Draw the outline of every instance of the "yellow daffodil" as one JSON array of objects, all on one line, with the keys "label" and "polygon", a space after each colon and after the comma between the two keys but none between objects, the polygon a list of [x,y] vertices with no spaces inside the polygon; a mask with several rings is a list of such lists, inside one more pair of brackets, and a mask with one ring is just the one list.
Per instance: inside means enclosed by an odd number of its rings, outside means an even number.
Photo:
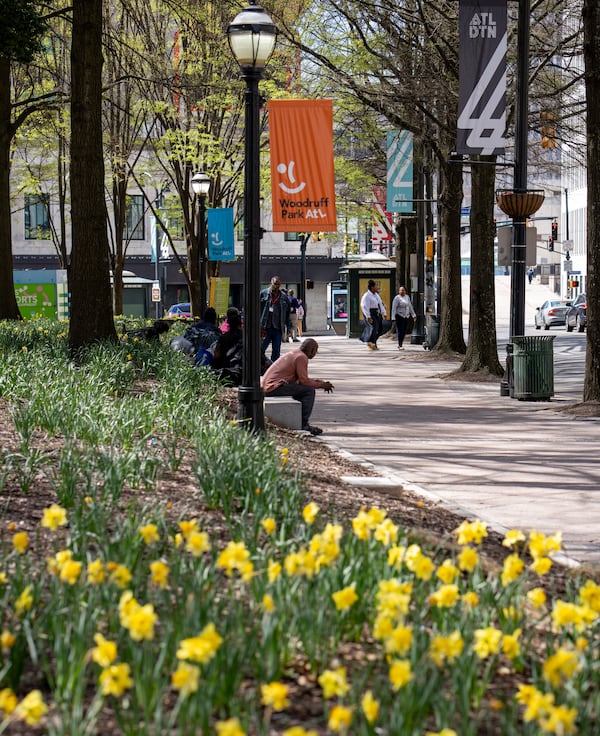
[{"label": "yellow daffodil", "polygon": [[104,565],[99,558],[88,563],[86,574],[88,583],[95,585],[101,584],[104,580],[106,575]]},{"label": "yellow daffodil", "polygon": [[527,594],[527,598],[535,608],[542,608],[546,603],[546,594],[543,589],[538,587],[530,590]]},{"label": "yellow daffodil", "polygon": [[158,528],[156,524],[151,523],[146,525],[142,526],[139,531],[144,543],[147,545],[151,545],[159,541],[160,537],[158,532]]},{"label": "yellow daffodil", "polygon": [[479,561],[479,556],[477,551],[472,547],[466,545],[462,548],[458,558],[458,566],[461,571],[471,573],[476,567]]},{"label": "yellow daffodil", "polygon": [[467,591],[462,597],[463,602],[467,607],[472,608],[476,607],[479,603],[479,597],[477,593],[473,591]]},{"label": "yellow daffodil", "polygon": [[169,574],[169,568],[167,564],[161,560],[157,560],[150,563],[151,581],[153,585],[155,585],[161,589],[165,589],[167,587]]},{"label": "yellow daffodil", "polygon": [[14,712],[18,704],[18,699],[14,692],[9,688],[5,688],[0,690],[0,712],[6,716],[7,716]]},{"label": "yellow daffodil", "polygon": [[27,532],[19,532],[13,535],[12,540],[13,547],[18,554],[21,555],[25,554],[28,548],[29,544],[29,538]]},{"label": "yellow daffodil", "polygon": [[210,551],[211,547],[208,534],[194,529],[186,538],[186,545],[185,549],[194,557],[199,557],[205,553]]},{"label": "yellow daffodil", "polygon": [[247,562],[249,558],[249,553],[244,542],[228,542],[227,547],[219,554],[216,565],[219,568],[224,569],[227,576],[231,576],[235,570],[240,570]]},{"label": "yellow daffodil", "polygon": [[262,603],[264,608],[267,613],[272,613],[276,607],[273,599],[271,595],[267,594],[263,595]]},{"label": "yellow daffodil", "polygon": [[284,730],[282,736],[318,736],[317,731],[313,730],[306,730],[302,727],[298,726],[295,726],[288,729]]},{"label": "yellow daffodil", "polygon": [[361,700],[361,707],[368,723],[373,724],[378,718],[380,707],[378,701],[374,698],[371,690],[367,690]]},{"label": "yellow daffodil", "polygon": [[559,599],[554,602],[552,613],[552,619],[555,630],[559,630],[568,626],[572,626],[578,629],[584,625],[585,618],[584,613],[584,609],[580,606],[570,602],[563,601]]},{"label": "yellow daffodil", "polygon": [[552,560],[548,557],[537,557],[533,562],[530,567],[538,576],[542,576],[548,573],[552,566]]},{"label": "yellow daffodil", "polygon": [[33,596],[31,593],[31,586],[27,586],[22,592],[15,602],[15,611],[18,616],[20,616],[30,610],[33,604]]},{"label": "yellow daffodil", "polygon": [[551,706],[545,714],[541,716],[538,720],[539,725],[544,733],[553,734],[557,736],[566,736],[577,732],[576,724],[575,722],[578,714],[576,708],[570,708],[565,705],[559,705],[557,706]]},{"label": "yellow daffodil", "polygon": [[548,536],[535,530],[532,530],[529,535],[529,552],[534,559],[556,553],[560,551],[562,546],[562,535],[560,532],[552,536]]},{"label": "yellow daffodil", "polygon": [[282,564],[276,561],[270,561],[268,564],[267,573],[269,582],[273,582],[279,578],[281,574],[282,570]]},{"label": "yellow daffodil", "polygon": [[121,697],[125,692],[133,686],[133,681],[131,677],[131,672],[129,664],[125,663],[114,664],[104,669],[101,673],[99,679],[102,695],[107,696],[111,695],[117,697]]},{"label": "yellow daffodil", "polygon": [[388,554],[387,558],[388,564],[392,567],[399,568],[402,564],[407,547],[394,545],[388,549]]},{"label": "yellow daffodil", "polygon": [[142,606],[137,606],[134,610],[130,612],[128,629],[131,637],[134,641],[151,640],[154,638],[154,627],[158,619],[152,604],[146,604]]},{"label": "yellow daffodil", "polygon": [[425,736],[457,736],[457,732],[452,729],[448,728],[443,728],[441,731],[437,732],[432,732],[430,731],[426,732]]},{"label": "yellow daffodil", "polygon": [[519,685],[516,700],[526,707],[522,718],[526,722],[534,721],[550,709],[554,703],[554,695],[551,693],[546,694],[538,690],[532,685]]},{"label": "yellow daffodil", "polygon": [[579,599],[580,603],[586,605],[594,611],[600,614],[600,585],[591,580],[587,580],[585,584],[579,589]]},{"label": "yellow daffodil", "polygon": [[52,504],[49,508],[44,509],[41,524],[42,527],[47,528],[53,531],[67,524],[67,517],[66,510],[57,504]]},{"label": "yellow daffodil", "polygon": [[502,542],[503,546],[511,548],[517,545],[521,542],[525,542],[526,538],[525,534],[521,530],[512,529],[507,532]]},{"label": "yellow daffodil", "polygon": [[182,640],[176,655],[179,660],[189,660],[203,664],[208,663],[215,655],[222,643],[222,638],[216,630],[214,624],[211,623],[206,626],[199,636]]},{"label": "yellow daffodil", "polygon": [[48,710],[46,705],[43,700],[40,690],[33,690],[25,696],[17,706],[14,712],[17,718],[24,720],[26,724],[33,726],[38,725]]},{"label": "yellow daffodil", "polygon": [[332,594],[332,598],[338,611],[345,610],[349,608],[358,600],[358,596],[355,590],[355,583]]},{"label": "yellow daffodil", "polygon": [[502,632],[494,627],[488,627],[475,630],[475,641],[472,648],[480,659],[485,659],[490,656],[499,652],[502,636]]},{"label": "yellow daffodil", "polygon": [[353,713],[351,708],[340,705],[336,705],[332,709],[329,715],[328,722],[328,728],[333,731],[346,733],[352,722]]},{"label": "yellow daffodil", "polygon": [[505,634],[502,638],[502,652],[511,660],[515,659],[520,653],[520,649],[519,638],[522,632],[522,629],[517,629],[511,634]]},{"label": "yellow daffodil", "polygon": [[261,521],[261,525],[263,528],[266,534],[270,535],[274,533],[276,530],[277,525],[275,520],[271,517],[267,517]]},{"label": "yellow daffodil", "polygon": [[412,679],[411,664],[409,660],[394,660],[391,665],[389,671],[389,678],[394,692],[396,692],[407,685]]},{"label": "yellow daffodil", "polygon": [[171,682],[174,689],[178,690],[183,698],[184,698],[197,691],[199,687],[199,682],[200,670],[196,665],[192,665],[185,662],[181,662],[176,671],[171,674]]},{"label": "yellow daffodil", "polygon": [[439,589],[429,596],[429,601],[431,605],[441,608],[445,608],[452,607],[460,599],[460,593],[457,584],[448,584],[446,585],[442,585]]},{"label": "yellow daffodil", "polygon": [[286,465],[289,459],[289,449],[287,448],[282,448],[280,452],[281,456],[281,465],[284,466]]},{"label": "yellow daffodil", "polygon": [[390,520],[392,519],[386,518],[381,523],[376,526],[373,534],[373,538],[385,546],[389,546],[397,541],[399,527]]},{"label": "yellow daffodil", "polygon": [[385,639],[384,643],[384,647],[387,654],[404,656],[409,652],[412,645],[413,637],[412,627],[400,625],[393,629]]},{"label": "yellow daffodil", "polygon": [[549,656],[543,664],[543,670],[544,678],[550,682],[554,687],[558,687],[565,681],[571,678],[580,668],[578,655],[575,651],[560,647],[553,655]]},{"label": "yellow daffodil", "polygon": [[225,721],[218,721],[215,725],[217,736],[246,736],[245,732],[242,727],[238,718],[232,718]]},{"label": "yellow daffodil", "polygon": [[117,658],[117,646],[115,642],[105,639],[103,635],[99,633],[94,634],[94,639],[96,646],[91,651],[92,660],[103,668],[107,668],[115,662]]},{"label": "yellow daffodil", "polygon": [[506,586],[518,578],[524,570],[524,562],[517,554],[511,554],[506,557],[503,564],[503,570],[501,576],[502,585]]},{"label": "yellow daffodil", "polygon": [[464,646],[464,641],[459,631],[455,631],[447,636],[439,635],[434,635],[430,642],[429,651],[429,655],[432,660],[438,667],[442,667],[447,662],[451,662],[458,658],[462,653]]},{"label": "yellow daffodil", "polygon": [[487,529],[487,524],[478,519],[471,522],[463,521],[455,531],[459,545],[473,544],[480,545],[484,538],[488,536]]},{"label": "yellow daffodil", "polygon": [[16,641],[16,637],[8,630],[3,630],[0,634],[0,648],[3,650],[8,650],[13,647]]},{"label": "yellow daffodil", "polygon": [[284,684],[280,682],[273,682],[261,685],[261,701],[262,705],[271,708],[275,711],[283,711],[290,703],[288,696],[289,692],[288,687]]},{"label": "yellow daffodil", "polygon": [[179,527],[181,532],[184,538],[187,539],[191,533],[198,530],[198,522],[194,519],[195,520],[179,521]]},{"label": "yellow daffodil", "polygon": [[436,575],[443,583],[450,584],[454,582],[461,572],[451,560],[447,559],[437,568]]},{"label": "yellow daffodil", "polygon": [[61,567],[59,575],[60,580],[69,584],[70,585],[74,585],[79,578],[83,565],[81,562],[73,560],[69,560]]},{"label": "yellow daffodil", "polygon": [[306,524],[313,524],[320,510],[318,505],[314,502],[310,502],[303,508],[302,513],[303,518]]},{"label": "yellow daffodil", "polygon": [[323,697],[327,700],[336,697],[343,697],[349,691],[350,687],[346,678],[346,667],[339,667],[334,670],[326,670],[318,677],[318,682],[323,690]]},{"label": "yellow daffodil", "polygon": [[110,570],[110,580],[116,583],[119,588],[125,589],[132,579],[131,573],[125,565],[109,562],[106,568]]}]

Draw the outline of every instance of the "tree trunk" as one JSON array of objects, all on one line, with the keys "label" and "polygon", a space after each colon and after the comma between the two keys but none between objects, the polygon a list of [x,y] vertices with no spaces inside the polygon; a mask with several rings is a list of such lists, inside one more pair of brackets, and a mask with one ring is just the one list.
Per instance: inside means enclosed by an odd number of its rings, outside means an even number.
[{"label": "tree trunk", "polygon": [[11,121],[10,86],[10,62],[0,56],[0,319],[20,320],[21,316],[16,299],[14,287],[12,255],[11,216],[10,205],[10,150],[13,133]]},{"label": "tree trunk", "polygon": [[71,59],[72,81],[71,120],[71,187],[72,243],[70,285],[71,290],[69,344],[71,351],[102,339],[116,339],[109,272],[109,250],[104,192],[104,165],[102,139],[102,0],[74,0]]},{"label": "tree trunk", "polygon": [[600,172],[600,7],[596,0],[584,0],[583,12],[584,32],[584,50],[587,108],[587,284],[586,288],[587,300],[587,336],[586,365],[583,397],[584,401],[600,401]]},{"label": "tree trunk", "polygon": [[460,211],[462,199],[462,165],[452,162],[441,169],[440,214],[440,234],[442,241],[441,275],[442,291],[442,307],[440,316],[439,339],[435,350],[445,352],[465,353],[466,347],[463,334],[462,315],[460,236]]},{"label": "tree trunk", "polygon": [[499,376],[503,375],[503,369],[498,359],[496,335],[494,271],[494,235],[493,208],[495,184],[495,175],[494,156],[480,156],[475,159],[477,163],[472,168],[472,193],[470,222],[471,236],[471,258],[469,336],[466,355],[460,369],[462,371],[482,371]]}]

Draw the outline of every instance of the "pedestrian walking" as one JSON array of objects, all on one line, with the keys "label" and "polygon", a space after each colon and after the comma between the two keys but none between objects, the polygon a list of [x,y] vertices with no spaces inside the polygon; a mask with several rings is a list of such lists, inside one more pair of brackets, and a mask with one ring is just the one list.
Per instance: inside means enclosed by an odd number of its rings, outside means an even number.
[{"label": "pedestrian walking", "polygon": [[303,322],[305,314],[303,303],[301,298],[298,298],[298,304],[296,312],[297,317],[297,321],[296,326],[298,338],[301,338],[303,333]]},{"label": "pedestrian walking", "polygon": [[288,340],[291,342],[300,342],[298,335],[298,316],[297,311],[299,306],[299,302],[295,295],[294,290],[289,290],[288,295],[290,303],[290,315],[291,329],[288,335]]},{"label": "pedestrian walking", "polygon": [[260,321],[263,338],[262,345],[262,352],[266,353],[267,348],[271,344],[271,361],[275,362],[280,357],[281,345],[287,331],[291,328],[290,315],[290,302],[288,297],[281,289],[281,279],[277,276],[272,276],[269,287],[261,291],[260,295],[261,307],[261,314]]},{"label": "pedestrian walking", "polygon": [[398,350],[402,350],[405,336],[409,330],[409,327],[416,316],[410,297],[407,293],[405,287],[401,286],[398,293],[393,299],[391,311],[391,316],[395,321],[397,330]]},{"label": "pedestrian walking", "polygon": [[527,272],[527,273],[529,284],[531,284],[533,279],[534,273],[534,269],[530,267]]},{"label": "pedestrian walking", "polygon": [[318,342],[311,338],[306,338],[298,348],[290,351],[267,369],[261,380],[261,384],[266,396],[284,396],[291,397],[301,403],[302,409],[302,429],[315,436],[322,434],[322,429],[309,425],[309,419],[314,405],[316,389],[322,389],[327,393],[331,393],[335,386],[329,381],[311,379],[308,375],[308,361],[316,356],[318,349]]},{"label": "pedestrian walking", "polygon": [[372,328],[370,337],[367,343],[368,348],[372,350],[378,350],[377,342],[383,331],[383,319],[386,315],[386,310],[379,294],[379,287],[373,279],[368,281],[368,288],[361,298],[361,309],[365,320]]}]

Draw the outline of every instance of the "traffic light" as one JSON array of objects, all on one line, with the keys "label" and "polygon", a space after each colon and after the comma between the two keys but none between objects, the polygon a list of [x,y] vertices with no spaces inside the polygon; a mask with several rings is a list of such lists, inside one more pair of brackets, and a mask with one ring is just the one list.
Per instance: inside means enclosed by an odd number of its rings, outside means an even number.
[{"label": "traffic light", "polygon": [[557,222],[552,222],[551,229],[551,241],[556,242],[558,238],[558,226]]},{"label": "traffic light", "polygon": [[547,149],[553,149],[556,147],[555,132],[555,116],[554,112],[541,111],[541,147]]},{"label": "traffic light", "polygon": [[305,286],[306,290],[310,290],[314,288],[314,280],[310,279],[306,279],[305,282]]},{"label": "traffic light", "polygon": [[552,237],[551,236],[548,240],[548,250],[550,251],[554,251],[554,242],[552,239]]},{"label": "traffic light", "polygon": [[427,236],[425,244],[425,257],[427,261],[433,260],[434,250],[434,240],[432,236]]}]

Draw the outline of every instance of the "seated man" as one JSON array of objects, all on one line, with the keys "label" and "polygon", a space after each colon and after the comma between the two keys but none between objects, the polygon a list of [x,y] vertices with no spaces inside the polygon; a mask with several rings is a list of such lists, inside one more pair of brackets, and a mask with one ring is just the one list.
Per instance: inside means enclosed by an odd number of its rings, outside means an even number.
[{"label": "seated man", "polygon": [[323,430],[308,423],[313,408],[315,397],[315,389],[322,388],[328,393],[333,391],[334,385],[328,381],[310,379],[308,375],[308,361],[317,355],[318,343],[312,337],[304,340],[298,349],[290,351],[273,363],[266,371],[260,381],[266,396],[288,396],[300,402],[302,406],[302,429],[314,435],[321,435]]}]

